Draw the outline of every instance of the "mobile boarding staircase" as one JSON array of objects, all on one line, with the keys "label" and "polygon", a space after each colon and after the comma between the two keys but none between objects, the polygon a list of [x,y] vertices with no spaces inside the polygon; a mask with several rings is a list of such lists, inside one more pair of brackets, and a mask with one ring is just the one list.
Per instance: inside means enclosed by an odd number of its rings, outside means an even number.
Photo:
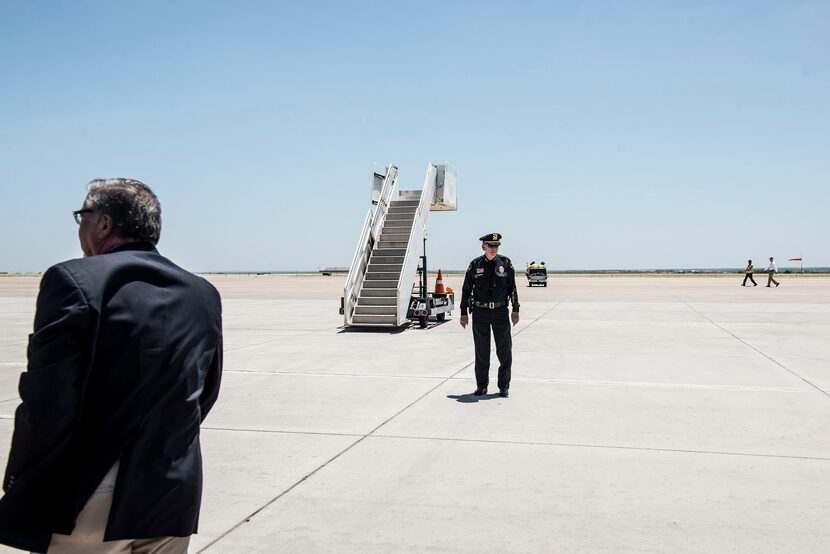
[{"label": "mobile boarding staircase", "polygon": [[398,327],[407,321],[407,312],[417,274],[419,260],[422,255],[429,211],[456,211],[456,172],[449,163],[439,164],[429,163],[422,190],[398,190],[398,167],[389,165],[384,175],[375,172],[372,197],[373,206],[366,216],[344,289],[342,308],[345,326],[386,327]]}]

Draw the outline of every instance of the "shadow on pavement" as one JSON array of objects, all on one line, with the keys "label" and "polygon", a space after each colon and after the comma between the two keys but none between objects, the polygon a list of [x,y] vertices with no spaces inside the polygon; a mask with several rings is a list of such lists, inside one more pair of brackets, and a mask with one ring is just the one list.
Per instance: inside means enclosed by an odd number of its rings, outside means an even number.
[{"label": "shadow on pavement", "polygon": [[492,393],[479,396],[476,396],[472,393],[461,395],[447,395],[447,398],[455,400],[462,403],[475,403],[484,400],[499,398],[499,393]]},{"label": "shadow on pavement", "polygon": [[421,328],[417,322],[409,321],[398,327],[393,328],[385,326],[371,327],[363,327],[359,326],[347,327],[342,326],[338,327],[338,334],[349,333],[370,333],[394,335],[405,331],[409,329],[414,330],[426,330],[438,327],[449,322],[448,320],[440,321],[434,320],[430,320],[426,328]]},{"label": "shadow on pavement", "polygon": [[382,334],[393,335],[401,333],[412,327],[408,322],[403,325],[395,328],[387,327],[362,327],[358,326],[352,327],[344,327],[342,326],[338,328],[338,334],[351,333],[365,333]]}]

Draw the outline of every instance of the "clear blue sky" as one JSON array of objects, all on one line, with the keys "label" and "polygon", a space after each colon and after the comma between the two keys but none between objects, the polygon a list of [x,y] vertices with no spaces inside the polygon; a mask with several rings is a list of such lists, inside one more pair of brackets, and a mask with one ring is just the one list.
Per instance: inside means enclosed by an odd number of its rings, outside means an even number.
[{"label": "clear blue sky", "polygon": [[420,188],[428,161],[451,161],[458,170],[459,212],[430,214],[430,267],[462,268],[480,252],[477,237],[492,230],[504,233],[503,250],[519,266],[533,258],[558,269],[604,268],[736,267],[750,257],[760,266],[770,254],[781,260],[803,253],[808,266],[830,266],[830,3],[824,1],[560,2],[83,2],[8,1],[0,3],[0,189],[2,196],[0,271],[41,271],[53,263],[80,255],[71,211],[81,205],[90,178],[121,176],[141,179],[157,191],[163,206],[162,253],[194,271],[298,270],[349,264],[369,202],[373,163],[399,165],[403,188]]}]

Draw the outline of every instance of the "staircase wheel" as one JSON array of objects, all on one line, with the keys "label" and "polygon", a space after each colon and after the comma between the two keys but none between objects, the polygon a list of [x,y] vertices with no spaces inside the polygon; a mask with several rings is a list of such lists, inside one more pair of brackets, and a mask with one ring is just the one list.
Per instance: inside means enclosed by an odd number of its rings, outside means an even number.
[{"label": "staircase wheel", "polygon": [[419,322],[420,328],[426,328],[427,326],[427,317],[423,316],[419,317]]},{"label": "staircase wheel", "polygon": [[446,313],[440,313],[436,315],[437,322],[438,321],[444,321],[446,317]]}]

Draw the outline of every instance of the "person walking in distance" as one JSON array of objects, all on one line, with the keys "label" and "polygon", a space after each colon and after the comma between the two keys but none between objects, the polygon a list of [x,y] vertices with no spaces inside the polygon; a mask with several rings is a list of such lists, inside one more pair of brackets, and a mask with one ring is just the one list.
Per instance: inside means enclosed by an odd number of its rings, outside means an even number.
[{"label": "person walking in distance", "polygon": [[21,402],[15,413],[14,431],[3,483],[5,494],[0,501],[0,543],[35,552],[100,554],[124,553],[185,554],[191,535],[197,531],[202,489],[200,425],[218,397],[222,364],[221,302],[214,286],[174,264],[155,249],[161,233],[161,209],[156,195],[142,182],[122,178],[91,181],[82,208],[73,212],[84,257],[53,265],[43,275],[37,300],[33,331],[28,340],[28,369],[21,375],[19,387]]},{"label": "person walking in distance", "polygon": [[774,261],[773,257],[770,257],[768,267],[767,265],[766,271],[768,274],[768,282],[766,287],[770,287],[774,283],[776,287],[779,286],[780,283],[775,280],[774,276],[777,272],[777,266]]},{"label": "person walking in distance", "polygon": [[745,276],[743,282],[741,286],[746,286],[747,279],[753,283],[753,286],[757,286],[757,284],[754,280],[753,276],[754,270],[751,258],[750,259],[747,266],[745,270]]},{"label": "person walking in distance", "polygon": [[[497,254],[502,236],[498,233],[491,233],[480,238],[484,254],[471,261],[467,269],[462,290],[460,324],[465,329],[469,321],[468,309],[472,309],[473,323],[472,321],[475,352],[475,366],[476,388],[474,395],[479,396],[486,394],[489,381],[490,353],[490,335],[491,329],[495,342],[499,364],[498,377],[499,397],[508,397],[511,378],[512,360],[512,341],[510,324],[516,325],[519,321],[519,304],[513,264],[508,257]],[[512,312],[508,312],[508,303],[512,304]]]}]

